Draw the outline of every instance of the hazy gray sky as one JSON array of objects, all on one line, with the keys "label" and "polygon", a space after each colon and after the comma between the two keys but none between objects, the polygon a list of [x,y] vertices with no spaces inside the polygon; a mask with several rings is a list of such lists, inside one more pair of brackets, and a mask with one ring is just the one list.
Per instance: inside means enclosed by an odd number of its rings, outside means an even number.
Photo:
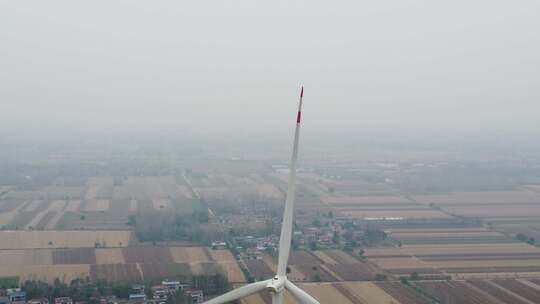
[{"label": "hazy gray sky", "polygon": [[431,130],[475,127],[476,132],[509,129],[527,131],[538,129],[540,89],[540,2],[535,0],[511,1],[421,1],[399,0],[371,1],[200,1],[0,1],[0,118],[3,131],[16,132],[18,128],[45,130],[58,128],[77,129],[142,127],[150,129],[165,126],[212,130],[224,130],[290,127],[294,116],[299,84],[306,85],[305,124],[338,131],[347,123],[360,130],[367,128],[426,129]]}]

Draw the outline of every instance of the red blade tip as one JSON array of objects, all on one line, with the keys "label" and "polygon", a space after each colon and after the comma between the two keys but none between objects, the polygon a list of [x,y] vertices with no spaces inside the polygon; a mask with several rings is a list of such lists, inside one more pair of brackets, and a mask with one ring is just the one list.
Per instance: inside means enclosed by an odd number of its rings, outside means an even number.
[{"label": "red blade tip", "polygon": [[303,97],[304,88],[302,85],[301,90],[300,98],[301,97]]}]

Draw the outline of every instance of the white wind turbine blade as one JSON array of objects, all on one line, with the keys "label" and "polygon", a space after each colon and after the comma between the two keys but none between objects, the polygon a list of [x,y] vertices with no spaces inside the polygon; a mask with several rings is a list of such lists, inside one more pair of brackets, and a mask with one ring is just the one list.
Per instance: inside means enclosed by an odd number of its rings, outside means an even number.
[{"label": "white wind turbine blade", "polygon": [[272,298],[272,304],[283,304],[283,289],[282,291],[277,293],[273,293],[271,294]]},{"label": "white wind turbine blade", "polygon": [[295,193],[296,161],[297,162],[300,126],[302,102],[303,96],[303,86],[301,90],[297,115],[296,125],[293,149],[290,165],[290,170],[288,182],[288,188],[286,196],[285,208],[284,212],[279,245],[278,269],[277,276],[285,276],[290,252],[292,234],[292,230]]},{"label": "white wind turbine blade", "polygon": [[321,304],[317,300],[307,293],[295,285],[291,282],[287,280],[286,282],[285,280],[285,287],[296,299],[298,301],[303,304]]},{"label": "white wind turbine blade", "polygon": [[240,287],[222,295],[212,299],[203,304],[222,304],[230,302],[250,295],[256,293],[265,289],[267,285],[272,280],[267,280],[265,281],[261,281],[253,283]]}]

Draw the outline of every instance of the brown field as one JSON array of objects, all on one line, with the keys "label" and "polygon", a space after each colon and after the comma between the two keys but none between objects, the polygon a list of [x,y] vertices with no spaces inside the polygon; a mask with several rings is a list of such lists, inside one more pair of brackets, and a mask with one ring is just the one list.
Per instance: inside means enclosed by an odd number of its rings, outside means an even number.
[{"label": "brown field", "polygon": [[152,247],[141,246],[143,247],[127,247],[122,249],[122,250],[126,263],[173,263],[173,259],[171,255],[169,247],[152,246]]},{"label": "brown field", "polygon": [[21,211],[27,211],[29,212],[34,211],[45,201],[43,200],[32,200],[30,204],[26,205],[24,209]]},{"label": "brown field", "polygon": [[240,300],[240,303],[245,304],[269,304],[267,303],[266,303],[260,294],[253,294],[255,295],[251,295],[245,298]]},{"label": "brown field", "polygon": [[303,284],[302,289],[307,292],[318,300],[322,303],[331,303],[356,304],[351,301],[337,289],[331,284],[319,283],[321,284]]},{"label": "brown field", "polygon": [[37,224],[36,223],[35,229],[42,230],[47,229],[49,226],[51,222],[55,220],[55,218],[58,218],[58,214],[61,214],[54,211],[49,211],[43,216]]},{"label": "brown field", "polygon": [[323,261],[318,258],[307,251],[299,250],[301,251],[292,251],[289,260],[289,266],[291,269],[291,274],[293,269],[298,272],[295,276],[299,279],[303,281],[307,280],[308,281],[320,280],[323,281],[331,281],[338,280],[325,267],[321,267]]},{"label": "brown field", "polygon": [[114,220],[120,220],[125,222],[129,216],[133,214],[130,209],[131,209],[131,201],[126,199],[124,200],[112,200],[110,201],[109,210],[107,211],[107,215],[108,217],[107,222],[111,222]]},{"label": "brown field", "polygon": [[388,204],[394,205],[399,204],[409,204],[412,202],[401,196],[327,196],[320,199],[326,204],[337,205],[379,205],[377,206]]},{"label": "brown field", "polygon": [[213,260],[217,262],[225,271],[228,278],[229,282],[236,283],[242,283],[246,282],[244,275],[237,262],[231,253],[227,250],[209,250],[210,254]]},{"label": "brown field", "polygon": [[484,238],[501,237],[505,237],[504,235],[498,232],[494,231],[455,231],[435,232],[420,232],[410,233],[392,232],[391,236],[396,239],[400,240],[415,239],[430,239],[435,238],[439,239],[448,238]]},{"label": "brown field", "polygon": [[433,297],[437,299],[441,303],[448,304],[452,303],[469,304],[497,304],[498,302],[477,289],[474,288],[465,282],[461,281],[445,281],[429,282],[428,281],[415,283],[418,285]]},{"label": "brown field", "polygon": [[467,283],[493,296],[501,301],[505,303],[512,304],[528,304],[528,302],[524,301],[512,294],[500,288],[496,285],[489,281],[485,280],[472,280]]},{"label": "brown field", "polygon": [[394,269],[430,269],[434,267],[429,264],[417,258],[413,257],[382,257],[380,258],[370,258],[369,260],[375,263],[380,267],[387,270]]},{"label": "brown field", "polygon": [[82,198],[85,192],[85,188],[81,186],[82,187],[74,186],[47,186],[40,189],[37,194],[37,197],[43,197],[44,199],[55,200],[68,198],[71,199],[78,199]]},{"label": "brown field", "polygon": [[125,247],[128,243],[131,236],[131,231],[0,231],[0,249],[22,249],[45,248],[94,248],[96,243],[100,243],[101,246],[112,247],[117,247],[121,244]]},{"label": "brown field", "polygon": [[189,267],[193,275],[214,275],[218,273],[224,273],[224,270],[219,264],[211,262],[207,262],[205,263],[193,263],[189,265]]},{"label": "brown field", "polygon": [[18,208],[21,208],[27,201],[28,200],[20,199],[11,199],[7,200],[0,200],[0,213],[4,213],[13,211]]},{"label": "brown field", "polygon": [[104,212],[108,210],[109,210],[110,204],[110,200],[106,199],[88,199],[90,200],[85,200],[83,207],[83,211],[96,212]]},{"label": "brown field", "polygon": [[477,260],[472,259],[464,260],[452,260],[432,261],[426,262],[431,266],[435,268],[449,270],[453,268],[468,268],[472,270],[474,268],[500,268],[504,267],[509,268],[518,268],[523,267],[540,268],[540,259],[529,259],[513,260],[509,259],[493,260],[486,260],[481,258]]},{"label": "brown field", "polygon": [[186,247],[171,247],[170,250],[171,255],[174,262],[177,263],[189,263],[190,261],[189,256],[187,252]]},{"label": "brown field", "polygon": [[246,260],[244,261],[251,275],[257,280],[261,279],[265,279],[269,277],[272,277],[275,273],[275,271],[270,268],[263,260]]},{"label": "brown field", "polygon": [[[16,217],[27,205],[28,201],[19,200],[15,200],[4,200],[0,201],[0,227],[7,226],[11,224]],[[36,211],[31,211],[34,212]]]},{"label": "brown field", "polygon": [[96,257],[94,248],[73,248],[69,249],[58,249],[54,250],[52,256],[54,265],[55,264],[96,264]]},{"label": "brown field", "polygon": [[540,248],[524,243],[501,243],[499,244],[496,243],[492,244],[456,244],[418,245],[404,245],[400,250],[405,253],[418,256],[439,255],[462,255],[466,254],[471,255],[488,255],[493,253],[510,255],[529,254],[540,254]]},{"label": "brown field", "polygon": [[360,262],[356,259],[343,251],[339,250],[325,250],[324,253],[329,256],[339,264],[359,264]]},{"label": "brown field", "polygon": [[407,256],[407,254],[402,251],[402,249],[395,247],[374,247],[372,248],[368,248],[364,249],[364,256],[369,258],[370,257],[384,257],[403,256]]},{"label": "brown field", "polygon": [[77,212],[80,210],[80,206],[82,201],[80,200],[69,200],[64,210],[66,212]]},{"label": "brown field", "polygon": [[206,249],[202,247],[184,247],[190,263],[203,263],[208,262],[210,258]]},{"label": "brown field", "polygon": [[8,229],[12,229],[16,230],[25,228],[32,220],[38,213],[39,215],[39,211],[25,212],[27,211],[20,211],[22,212],[15,213],[7,226]]},{"label": "brown field", "polygon": [[12,211],[10,212],[6,212],[0,213],[0,227],[4,227],[10,223],[13,219],[16,214],[16,211]]},{"label": "brown field", "polygon": [[191,263],[190,265],[189,263],[190,272],[194,275],[203,275],[205,274],[204,263]]},{"label": "brown field", "polygon": [[[383,290],[372,283],[366,282],[352,282],[348,283],[340,283],[347,290],[356,298],[360,301],[358,302],[364,304],[385,304],[394,303],[399,304],[399,301],[388,294]],[[333,303],[332,301],[327,303]]]},{"label": "brown field", "polygon": [[[321,303],[350,304],[401,304],[397,299],[391,296],[373,283],[363,282],[352,282],[350,283],[303,283],[297,284],[300,288],[307,292],[315,298]],[[271,304],[271,297],[265,292],[253,295],[240,301],[244,304]],[[297,304],[298,302],[285,290],[284,301],[285,304]],[[430,302],[418,302],[417,304],[424,304]],[[403,304],[409,304],[408,302],[404,302]]]},{"label": "brown field", "polygon": [[[415,271],[422,273],[428,273],[445,272],[454,274],[458,277],[464,276],[473,277],[483,273],[524,273],[540,271],[540,255],[539,248],[523,243],[502,244],[484,244],[406,245],[401,248],[390,248],[368,249],[365,254],[371,262],[373,262],[383,269],[395,274],[409,274]],[[465,274],[476,274],[471,276]]]},{"label": "brown field", "polygon": [[52,250],[50,249],[36,249],[30,250],[26,250],[0,250],[0,265],[10,266],[21,265],[21,266],[28,265],[53,265]]},{"label": "brown field", "polygon": [[65,282],[70,282],[74,279],[79,278],[85,278],[90,276],[90,265],[15,265],[17,266],[0,265],[0,276],[19,276],[20,281],[33,280],[39,280],[51,283],[57,278]]},{"label": "brown field", "polygon": [[170,208],[171,206],[171,201],[168,199],[155,198],[153,199],[152,200],[153,208],[157,210],[161,210]]},{"label": "brown field", "polygon": [[[328,281],[370,280],[374,278],[375,273],[368,264],[361,262],[344,252],[339,250],[307,251],[300,250],[298,251],[293,251],[289,259],[289,268],[290,272],[288,275],[289,279],[300,282],[317,280]],[[269,255],[263,255],[263,260],[246,260],[244,261],[250,272],[256,279],[261,279],[274,274],[276,270],[276,263]]]},{"label": "brown field", "polygon": [[[139,264],[142,271],[143,277],[145,279],[158,279],[175,277],[182,276],[186,277],[190,275],[190,267],[188,264],[170,263],[163,262],[159,263],[143,263]],[[206,274],[208,273],[205,268],[201,273],[196,274]]]},{"label": "brown field", "polygon": [[432,195],[414,196],[414,200],[425,204],[434,203],[438,205],[444,205],[465,204],[470,205],[471,203],[480,204],[503,204],[534,203],[532,204],[540,203],[540,194],[532,191],[524,190],[517,190],[515,191],[501,191],[479,192],[457,192],[440,195]]},{"label": "brown field", "polygon": [[453,214],[470,217],[475,217],[488,218],[496,220],[501,220],[511,218],[521,218],[528,219],[540,217],[540,203],[534,205],[518,204],[499,205],[495,208],[486,208],[486,206],[478,205],[479,206],[471,205],[460,205],[443,207],[444,210]]},{"label": "brown field", "polygon": [[48,220],[42,229],[53,230],[54,230],[56,226],[60,220],[64,215],[64,212],[62,211],[60,212],[54,212],[52,213],[52,217]]},{"label": "brown field", "polygon": [[340,281],[352,281],[373,280],[375,276],[375,273],[367,263],[363,263],[346,253],[340,250],[327,250],[323,251],[316,251],[312,253],[315,254],[325,263],[324,268]]},{"label": "brown field", "polygon": [[25,229],[34,229],[32,228],[42,229],[47,228],[49,221],[53,219],[57,213],[61,213],[65,206],[67,202],[63,200],[56,200],[49,203],[43,203],[39,204],[36,208],[33,208],[33,212],[35,215],[26,225]]},{"label": "brown field", "polygon": [[430,304],[431,302],[430,300],[422,296],[417,292],[403,284],[399,282],[378,282],[374,284],[381,289],[394,298],[399,300],[400,304]]},{"label": "brown field", "polygon": [[97,279],[105,280],[111,282],[140,282],[142,278],[141,272],[139,268],[136,264],[103,264],[101,265],[91,265],[89,270],[90,274],[90,278],[93,280],[99,280]]},{"label": "brown field", "polygon": [[492,282],[501,287],[530,301],[533,303],[540,303],[540,289],[534,288],[523,283],[518,280],[493,280]]},{"label": "brown field", "polygon": [[[88,276],[93,279],[99,278],[114,281],[122,280],[131,281],[140,281],[142,277],[147,278],[161,278],[196,275],[213,275],[217,273],[226,274],[231,282],[242,283],[246,281],[236,261],[229,251],[223,250],[208,251],[205,247],[176,247],[183,250],[172,250],[168,247],[156,246],[137,246],[125,248],[71,248],[49,249],[22,249],[0,250],[0,277],[9,276],[19,276],[22,280],[39,278],[51,282],[57,277],[62,280],[69,280],[80,277],[84,278]],[[173,262],[172,252],[183,252],[183,257],[188,262],[182,263]],[[54,266],[58,268],[46,275],[46,271],[52,269],[45,266]],[[189,261],[189,255],[196,256],[197,260]],[[199,254],[203,254],[205,258],[201,259]]]},{"label": "brown field", "polygon": [[121,248],[96,248],[95,251],[96,264],[122,264],[126,263],[124,258],[123,253]]},{"label": "brown field", "polygon": [[540,248],[524,243],[488,243],[484,244],[424,244],[404,245],[400,248],[393,247],[375,248],[367,248],[363,256],[370,257],[400,257],[415,256],[423,258],[440,256],[445,257],[457,257],[464,256],[475,257],[504,256],[509,257],[513,256],[517,257],[522,256],[533,256],[540,255]]},{"label": "brown field", "polygon": [[84,197],[87,200],[91,200],[103,198],[110,198],[112,194],[114,182],[112,177],[91,177],[87,182],[86,191]]},{"label": "brown field", "polygon": [[338,262],[330,257],[325,251],[314,251],[313,254],[320,259],[326,264],[333,265],[338,264]]},{"label": "brown field", "polygon": [[384,210],[386,211],[378,210],[356,210],[352,209],[346,210],[340,210],[340,212],[347,216],[360,219],[386,219],[390,218],[409,219],[437,219],[450,218],[450,216],[437,210],[428,209],[412,210]]}]

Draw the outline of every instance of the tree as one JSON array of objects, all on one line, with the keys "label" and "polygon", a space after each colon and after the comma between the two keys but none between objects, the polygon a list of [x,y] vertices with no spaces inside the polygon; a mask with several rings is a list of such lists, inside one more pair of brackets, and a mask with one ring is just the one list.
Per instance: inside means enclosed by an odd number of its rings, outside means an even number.
[{"label": "tree", "polygon": [[527,242],[528,239],[526,235],[522,233],[518,233],[516,236],[516,239],[520,241]]},{"label": "tree", "polygon": [[333,237],[332,240],[334,244],[339,244],[340,242],[340,233],[339,235],[338,231],[334,231]]}]

